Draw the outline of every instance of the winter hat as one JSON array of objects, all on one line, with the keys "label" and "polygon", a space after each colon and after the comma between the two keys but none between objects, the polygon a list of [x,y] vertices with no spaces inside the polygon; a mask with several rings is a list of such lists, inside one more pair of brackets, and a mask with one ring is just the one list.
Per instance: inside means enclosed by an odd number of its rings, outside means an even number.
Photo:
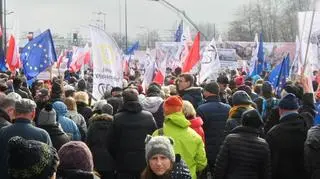
[{"label": "winter hat", "polygon": [[182,112],[183,104],[182,98],[179,96],[171,96],[167,98],[164,103],[164,111],[165,115],[167,115],[177,112]]},{"label": "winter hat", "polygon": [[49,90],[45,88],[43,88],[39,90],[39,95],[40,97],[44,97],[49,96]]},{"label": "winter hat", "polygon": [[78,141],[72,141],[63,145],[58,152],[58,154],[61,160],[58,168],[63,171],[64,170],[76,169],[84,171],[91,172],[93,171],[93,159],[91,151],[85,143]]},{"label": "winter hat", "polygon": [[101,100],[96,103],[95,102],[93,110],[95,113],[102,114],[106,114],[113,115],[113,108],[109,103],[108,105],[107,100]]},{"label": "winter hat", "polygon": [[52,108],[55,110],[57,115],[60,116],[65,116],[68,111],[66,104],[60,101],[57,101],[52,104]]},{"label": "winter hat", "polygon": [[52,176],[57,171],[57,167],[59,162],[59,158],[56,149],[44,143],[38,141],[32,140],[26,140],[18,136],[15,136],[10,139],[8,143],[8,173],[10,177],[16,179],[39,178],[48,178]]},{"label": "winter hat", "polygon": [[238,87],[238,91],[239,90],[245,91],[248,95],[250,95],[252,94],[252,90],[249,86],[245,85],[240,85],[242,86]]},{"label": "winter hat", "polygon": [[242,115],[241,117],[242,119],[242,125],[245,126],[251,127],[253,128],[257,128],[261,127],[261,126],[263,123],[262,119],[258,111],[254,109],[250,109],[252,110],[245,111]]},{"label": "winter hat", "polygon": [[290,110],[295,110],[299,108],[298,100],[297,99],[295,95],[291,93],[288,94],[280,100],[279,104],[279,108],[281,109]]},{"label": "winter hat", "polygon": [[147,90],[147,92],[146,92],[148,96],[160,96],[161,94],[161,90],[158,86],[154,85],[150,85]]},{"label": "winter hat", "polygon": [[263,94],[271,94],[272,92],[272,88],[273,90],[272,85],[269,81],[265,81],[263,84],[261,89]]},{"label": "winter hat", "polygon": [[232,99],[232,104],[235,105],[246,105],[253,104],[253,103],[250,97],[245,91],[240,90],[238,91],[237,91],[233,94]]},{"label": "winter hat", "polygon": [[87,104],[88,104],[89,100],[89,97],[87,93],[82,91],[77,92],[75,93],[75,97],[74,97],[76,101],[77,102],[81,102]]},{"label": "winter hat", "polygon": [[62,89],[60,84],[58,82],[54,81],[52,85],[52,93],[55,94],[61,94],[62,93]]},{"label": "winter hat", "polygon": [[29,113],[36,109],[37,105],[36,104],[33,100],[23,98],[23,99],[16,101],[15,106],[15,111],[20,114],[24,114]]},{"label": "winter hat", "polygon": [[240,86],[244,84],[244,77],[242,76],[237,77],[235,78],[235,82],[237,86]]},{"label": "winter hat", "polygon": [[220,89],[218,83],[216,82],[211,82],[209,83],[204,86],[204,90],[210,93],[215,94],[219,94]]},{"label": "winter hat", "polygon": [[175,153],[173,148],[173,144],[174,144],[172,139],[164,136],[157,136],[153,137],[149,135],[148,135],[146,139],[145,152],[146,150],[145,155],[147,163],[149,163],[149,161],[154,155],[161,154],[167,157],[171,162],[175,162]]},{"label": "winter hat", "polygon": [[55,125],[56,123],[56,113],[54,109],[53,109],[51,104],[47,104],[44,109],[41,110],[39,114],[38,119],[37,121],[38,125]]}]

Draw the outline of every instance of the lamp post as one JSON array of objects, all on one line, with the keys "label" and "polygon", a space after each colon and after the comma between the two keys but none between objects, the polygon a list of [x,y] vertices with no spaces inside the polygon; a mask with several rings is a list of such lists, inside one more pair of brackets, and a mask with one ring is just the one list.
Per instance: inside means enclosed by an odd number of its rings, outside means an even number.
[{"label": "lamp post", "polygon": [[104,12],[100,11],[98,12],[92,12],[97,15],[100,16],[104,16],[103,17],[103,21],[101,20],[99,16],[99,20],[98,18],[97,20],[95,21],[100,23],[103,22],[103,28],[101,26],[101,29],[106,30],[106,15],[108,15]]},{"label": "lamp post", "polygon": [[125,42],[126,40],[125,45],[127,51],[128,48],[128,36],[127,21],[127,0],[125,0]]},{"label": "lamp post", "polygon": [[178,8],[172,4],[165,0],[151,0],[149,1],[163,2],[165,5],[179,14],[199,32],[200,32],[200,34],[205,38],[203,39],[208,40],[206,36],[206,35],[203,34],[198,27],[191,19],[189,16],[188,17],[185,11]]}]

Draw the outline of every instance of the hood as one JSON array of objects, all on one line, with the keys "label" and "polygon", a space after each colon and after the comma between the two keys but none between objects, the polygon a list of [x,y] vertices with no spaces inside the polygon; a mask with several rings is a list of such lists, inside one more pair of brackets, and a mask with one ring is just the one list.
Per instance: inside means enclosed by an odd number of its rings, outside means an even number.
[{"label": "hood", "polygon": [[142,107],[140,103],[137,101],[127,101],[129,102],[125,102],[123,105],[122,110],[121,108],[120,112],[122,111],[126,111],[130,112],[137,113],[142,111]]},{"label": "hood", "polygon": [[305,143],[311,147],[312,148],[318,151],[320,150],[320,126],[314,126],[316,127],[312,127],[308,132],[308,135]]},{"label": "hood", "polygon": [[160,106],[163,102],[164,100],[160,97],[154,96],[152,97],[147,97],[141,100],[140,103],[141,104],[143,109],[152,113],[153,113],[157,112]]},{"label": "hood", "polygon": [[164,123],[171,123],[181,128],[185,128],[189,127],[191,123],[187,120],[182,112],[175,112],[177,113],[173,113],[169,115],[165,116],[165,120]]},{"label": "hood", "polygon": [[196,117],[193,119],[189,120],[191,124],[191,128],[197,128],[202,127],[203,123],[203,119],[202,121],[201,117]]},{"label": "hood", "polygon": [[11,121],[9,115],[8,116],[7,112],[0,108],[0,118],[2,118],[9,122]]},{"label": "hood", "polygon": [[57,101],[53,103],[52,106],[53,108],[56,112],[58,116],[65,116],[67,112],[68,112],[67,107],[64,103],[60,101]]}]

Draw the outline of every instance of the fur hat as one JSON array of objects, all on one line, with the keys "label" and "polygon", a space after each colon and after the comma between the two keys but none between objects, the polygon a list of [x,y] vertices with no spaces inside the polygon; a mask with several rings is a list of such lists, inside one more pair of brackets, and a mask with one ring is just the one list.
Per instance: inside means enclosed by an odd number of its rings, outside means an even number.
[{"label": "fur hat", "polygon": [[82,91],[77,92],[75,93],[75,97],[74,97],[76,101],[77,102],[81,102],[87,104],[89,103],[89,97],[87,93]]},{"label": "fur hat", "polygon": [[298,100],[296,96],[294,94],[290,93],[288,94],[281,99],[279,103],[279,107],[280,109],[291,110],[297,110],[299,107]]},{"label": "fur hat", "polygon": [[145,152],[146,150],[145,155],[147,163],[149,163],[149,161],[154,155],[161,154],[167,157],[170,161],[175,162],[175,153],[173,148],[173,144],[174,144],[172,139],[164,136],[157,136],[153,137],[149,135],[148,135],[146,139]]},{"label": "fur hat", "polygon": [[15,179],[42,178],[50,178],[57,170],[58,163],[59,159],[56,149],[44,143],[38,141],[32,140],[26,140],[18,136],[15,136],[10,139],[8,143],[8,172],[11,178]]},{"label": "fur hat", "polygon": [[182,98],[179,96],[171,96],[167,98],[164,103],[164,109],[165,115],[167,115],[177,112],[182,112],[183,104]]},{"label": "fur hat", "polygon": [[85,143],[78,141],[72,141],[63,145],[58,152],[58,154],[60,158],[59,170],[68,170],[73,169],[77,170],[78,169],[84,171],[92,172],[93,170],[93,159],[91,151]]}]

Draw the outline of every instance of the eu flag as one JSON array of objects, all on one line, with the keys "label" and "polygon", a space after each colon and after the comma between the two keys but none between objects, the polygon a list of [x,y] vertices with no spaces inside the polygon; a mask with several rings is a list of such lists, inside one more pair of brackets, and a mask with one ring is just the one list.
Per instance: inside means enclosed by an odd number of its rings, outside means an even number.
[{"label": "eu flag", "polygon": [[8,70],[6,66],[5,58],[4,51],[3,49],[0,49],[0,71],[2,72],[6,72]]},{"label": "eu flag", "polygon": [[125,54],[128,55],[133,55],[134,51],[138,49],[139,47],[139,41],[138,41],[136,42],[132,45],[132,46],[127,49]]},{"label": "eu flag", "polygon": [[22,50],[21,54],[21,58],[23,65],[24,73],[28,80],[29,80],[35,77],[40,73],[45,70],[50,66],[57,60],[57,58],[53,42],[51,33],[49,29],[47,30],[31,40]]},{"label": "eu flag", "polygon": [[262,75],[261,74],[263,70],[264,64],[264,54],[263,39],[263,35],[261,32],[260,35],[259,48],[257,58],[258,56],[258,63],[256,67],[257,69],[257,71],[256,71],[258,75]]},{"label": "eu flag", "polygon": [[181,38],[183,33],[183,22],[182,19],[175,34],[175,42],[181,42]]},{"label": "eu flag", "polygon": [[290,66],[289,68],[290,59],[289,54],[283,59],[282,63],[278,64],[272,71],[270,74],[269,79],[270,83],[272,84],[275,89],[277,96],[280,96],[281,92],[284,87],[286,83],[286,80],[289,76],[289,72]]}]

